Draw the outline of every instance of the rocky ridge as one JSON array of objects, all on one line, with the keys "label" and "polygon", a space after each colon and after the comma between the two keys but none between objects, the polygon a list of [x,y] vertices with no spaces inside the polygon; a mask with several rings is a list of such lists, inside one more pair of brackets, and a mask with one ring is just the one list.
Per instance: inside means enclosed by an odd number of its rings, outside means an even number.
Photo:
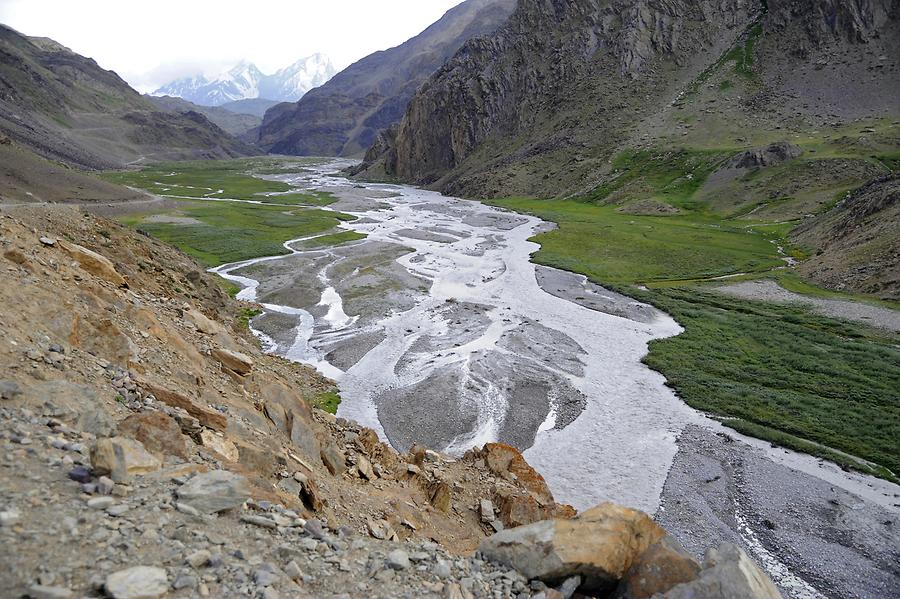
[{"label": "rocky ridge", "polygon": [[[661,564],[648,549],[665,534],[643,514],[609,505],[571,521],[575,510],[555,503],[542,477],[511,447],[493,443],[455,459],[417,446],[403,456],[384,444],[372,430],[309,407],[330,383],[308,368],[264,354],[237,318],[242,307],[228,298],[216,282],[178,251],[111,223],[64,208],[30,208],[0,217],[3,277],[0,320],[4,328],[0,413],[0,561],[8,565],[0,579],[2,594],[37,597],[108,596],[118,598],[168,596],[355,596],[361,593],[379,597],[569,597],[575,592],[597,592],[587,575],[606,550],[620,556],[617,570],[606,577],[605,589],[634,583],[639,563]],[[573,533],[553,540],[571,564],[583,559],[587,565],[545,575],[495,552],[485,538],[494,533],[525,534],[537,522],[556,522]],[[677,550],[696,577],[666,576],[653,589],[697,593],[712,575]],[[566,548],[598,524],[616,532],[598,551],[578,556]],[[739,550],[723,549],[719,562],[744,563]],[[734,577],[747,596],[771,597]],[[759,572],[752,564],[738,568],[743,572]],[[724,596],[706,588],[700,596]],[[630,597],[651,596],[630,590]]]},{"label": "rocky ridge", "polygon": [[271,153],[322,156],[361,156],[372,143],[379,131],[400,120],[410,99],[420,84],[449,58],[469,39],[492,32],[505,21],[515,6],[514,0],[467,0],[449,11],[438,21],[417,36],[396,47],[369,55],[340,72],[323,85],[311,90],[295,104],[281,104],[268,110],[259,131],[259,145]]},{"label": "rocky ridge", "polygon": [[[843,2],[732,1],[727,3],[572,0],[554,2],[524,1],[496,34],[470,41],[418,90],[397,130],[366,158],[365,174],[370,177],[392,177],[427,185],[449,193],[481,197],[532,195],[554,197],[590,191],[609,173],[609,158],[621,148],[686,141],[672,135],[686,123],[683,108],[697,106],[699,122],[742,124],[734,129],[759,133],[787,130],[806,131],[840,120],[896,113],[895,88],[898,7],[889,1]],[[723,98],[722,90],[704,91],[707,78],[738,60],[737,74],[722,85],[740,87],[740,95]],[[838,78],[846,85],[831,85]]]}]

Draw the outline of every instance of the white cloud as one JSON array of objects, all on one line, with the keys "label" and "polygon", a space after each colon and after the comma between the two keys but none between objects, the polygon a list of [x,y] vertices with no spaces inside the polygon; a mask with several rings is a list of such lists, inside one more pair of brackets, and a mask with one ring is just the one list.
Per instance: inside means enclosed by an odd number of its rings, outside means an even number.
[{"label": "white cloud", "polygon": [[173,78],[203,72],[215,74],[244,58],[254,62],[265,72],[272,72],[316,51],[328,54],[339,70],[369,53],[397,45],[420,32],[461,0],[159,0],[151,2],[135,0],[0,0],[0,21],[27,35],[49,37],[115,71],[140,91],[148,92]]}]

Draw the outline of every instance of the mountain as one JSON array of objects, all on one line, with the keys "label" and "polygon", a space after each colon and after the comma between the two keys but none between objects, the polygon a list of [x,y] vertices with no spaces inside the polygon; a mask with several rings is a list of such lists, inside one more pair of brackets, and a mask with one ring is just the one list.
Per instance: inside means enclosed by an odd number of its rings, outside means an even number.
[{"label": "mountain", "polygon": [[246,114],[259,117],[260,121],[268,109],[280,103],[280,102],[263,98],[254,98],[234,101],[220,105],[220,108],[239,114]]},{"label": "mountain", "polygon": [[361,155],[374,140],[379,130],[387,127],[401,118],[411,97],[420,84],[458,50],[469,39],[492,32],[505,21],[515,6],[515,0],[467,0],[449,11],[438,21],[418,35],[399,46],[367,56],[336,75],[325,84],[312,90],[294,104],[281,104],[267,111],[260,132],[259,145],[274,153],[305,155]]},{"label": "mountain", "polygon": [[523,195],[552,196],[591,193],[613,172],[609,161],[619,150],[662,145],[724,146],[746,149],[794,133],[801,135],[841,121],[900,113],[898,2],[889,0],[833,0],[823,3],[810,0],[758,0],[639,2],[632,0],[521,0],[509,22],[492,36],[471,40],[418,90],[393,138],[381,140],[381,167],[390,175],[450,192],[478,196]]},{"label": "mountain", "polygon": [[152,102],[161,109],[171,112],[183,113],[194,111],[202,114],[213,123],[231,135],[240,136],[257,127],[261,124],[262,119],[251,114],[236,112],[220,106],[201,106],[178,97],[164,96],[145,96]]},{"label": "mountain", "polygon": [[255,153],[252,147],[235,139],[197,112],[190,111],[183,114],[161,111],[129,86],[114,72],[102,69],[95,61],[79,55],[48,38],[30,38],[0,24],[0,131],[20,146],[48,158],[81,168],[95,169],[120,167],[127,163],[150,159],[224,158]]},{"label": "mountain", "polygon": [[317,53],[301,59],[289,66],[279,70],[274,75],[265,75],[254,64],[242,61],[231,69],[210,80],[202,75],[179,79],[163,86],[152,93],[156,96],[170,96],[179,97],[202,106],[219,106],[230,102],[249,99],[264,98],[276,101],[296,101],[312,88],[322,85],[334,75],[335,70],[327,56]]}]

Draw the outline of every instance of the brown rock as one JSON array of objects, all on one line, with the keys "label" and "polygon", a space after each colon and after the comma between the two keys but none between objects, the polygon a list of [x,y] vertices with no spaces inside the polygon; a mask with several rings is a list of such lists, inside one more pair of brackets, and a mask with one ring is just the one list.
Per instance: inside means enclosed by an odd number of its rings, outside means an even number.
[{"label": "brown rock", "polygon": [[136,381],[138,386],[146,392],[155,396],[160,401],[170,406],[183,409],[199,421],[202,425],[215,430],[224,431],[227,427],[227,416],[211,409],[197,405],[189,398],[177,392],[166,388],[144,377],[138,377]]},{"label": "brown rock", "polygon": [[569,577],[578,575],[582,577],[581,591],[587,593],[604,593],[614,589],[619,581],[648,547],[665,536],[665,531],[642,512],[610,503],[605,503],[588,510],[571,520],[546,520],[500,532],[482,541],[480,551],[489,559],[514,568],[530,579],[538,578],[551,585],[557,584]]},{"label": "brown rock", "polygon": [[91,449],[90,454],[91,464],[95,473],[99,475],[108,475],[116,482],[126,482],[133,476],[160,470],[161,464],[160,460],[148,452],[140,442],[126,437],[111,437],[98,440]]},{"label": "brown rock", "polygon": [[118,433],[123,436],[129,437],[141,442],[148,451],[158,455],[171,455],[186,459],[189,455],[185,437],[181,432],[181,428],[175,420],[162,412],[144,412],[130,415],[118,425]]},{"label": "brown rock", "polygon": [[512,478],[508,475],[512,474],[525,489],[532,493],[538,502],[546,504],[553,503],[553,497],[543,477],[529,465],[516,448],[502,443],[487,443],[482,450],[482,456],[489,471],[504,478]]},{"label": "brown rock", "polygon": [[69,342],[74,346],[103,358],[114,363],[126,365],[135,361],[138,355],[138,349],[130,337],[123,333],[113,321],[107,318],[99,319],[87,319],[76,313],[69,336]]},{"label": "brown rock", "polygon": [[450,487],[446,482],[440,481],[436,481],[428,486],[428,494],[430,503],[438,510],[445,513],[450,512],[452,495]]},{"label": "brown rock", "polygon": [[238,462],[240,455],[238,450],[234,443],[222,436],[208,429],[203,429],[199,435],[201,444],[206,447],[214,451],[229,461]]},{"label": "brown rock", "polygon": [[127,286],[125,279],[117,272],[112,262],[103,256],[79,245],[63,241],[60,241],[60,245],[79,265],[84,270],[117,286]]},{"label": "brown rock", "polygon": [[242,376],[246,376],[251,372],[253,365],[252,359],[248,356],[242,353],[221,348],[216,348],[211,351],[211,355],[226,368]]},{"label": "brown rock", "polygon": [[781,594],[770,578],[747,555],[741,548],[731,544],[725,544],[707,551],[702,570],[697,578],[693,581],[677,585],[667,592],[661,595],[662,599],[729,599],[738,597],[749,599],[781,599]]},{"label": "brown rock", "polygon": [[319,512],[323,509],[324,505],[318,486],[314,479],[308,477],[300,481],[301,487],[299,496],[306,507],[315,512]]},{"label": "brown rock", "polygon": [[258,393],[266,416],[291,439],[292,443],[308,458],[313,459],[320,455],[321,449],[315,433],[314,423],[311,410],[305,400],[298,394],[280,381],[276,379],[268,382],[259,388]]},{"label": "brown rock", "polygon": [[494,497],[499,509],[499,519],[506,527],[511,528],[522,526],[546,519],[544,512],[535,499],[528,493],[496,493]]},{"label": "brown rock", "polygon": [[12,248],[4,252],[4,257],[16,264],[22,265],[29,261],[23,252],[16,248]]},{"label": "brown rock", "polygon": [[423,446],[418,444],[414,444],[410,449],[409,454],[411,463],[422,466],[425,460],[427,449]]},{"label": "brown rock", "polygon": [[339,476],[347,470],[346,460],[344,455],[333,443],[329,443],[326,447],[322,448],[320,455],[323,463],[332,475]]},{"label": "brown rock", "polygon": [[665,593],[677,585],[694,580],[700,571],[700,565],[673,539],[667,535],[643,552],[628,571],[620,583],[616,595],[619,599],[648,599],[657,593]]},{"label": "brown rock", "polygon": [[202,333],[211,335],[225,332],[224,327],[220,324],[210,319],[198,310],[190,308],[183,311],[183,319],[197,330]]}]

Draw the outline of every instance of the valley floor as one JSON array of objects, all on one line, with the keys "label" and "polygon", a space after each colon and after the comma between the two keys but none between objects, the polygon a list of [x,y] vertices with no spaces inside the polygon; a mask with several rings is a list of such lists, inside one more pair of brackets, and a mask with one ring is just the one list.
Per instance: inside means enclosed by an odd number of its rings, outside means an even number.
[{"label": "valley floor", "polygon": [[[527,220],[397,186],[353,186],[327,175],[334,167],[305,166],[301,173],[277,172],[266,177],[331,199],[324,216],[337,209],[357,218],[336,228],[263,230],[271,245],[251,246],[245,257],[291,254],[219,270],[246,288],[239,297],[263,302],[264,312],[251,325],[274,352],[317,365],[342,380],[342,413],[383,431],[399,447],[420,439],[453,450],[454,443],[477,444],[485,431],[526,447],[535,439],[529,457],[565,499],[574,500],[590,486],[590,501],[613,498],[658,512],[689,548],[698,549],[691,531],[703,529],[714,538],[741,540],[792,596],[839,596],[856,581],[871,579],[874,597],[891,591],[882,581],[895,577],[891,525],[898,501],[897,487],[742,437],[687,409],[651,375],[623,400],[621,385],[651,374],[637,363],[658,326],[670,313],[686,330],[682,334],[652,341],[645,363],[660,371],[688,405],[719,415],[734,429],[889,479],[897,472],[897,381],[895,333],[822,317],[806,306],[747,300],[715,292],[724,282],[698,283],[738,272],[783,276],[785,226],[751,229],[710,218],[633,215],[571,201],[510,200],[495,203],[557,222],[559,229],[540,234],[536,262],[585,274],[586,278],[543,267],[531,271],[542,291],[520,288],[519,296],[538,312],[505,313],[493,281],[511,277],[525,263],[509,257],[507,248],[535,249],[524,238],[547,228]],[[208,204],[195,208],[178,200],[173,212],[126,217],[214,263],[225,261]],[[493,420],[484,403],[463,401],[470,391],[493,402],[494,394],[520,401],[506,416],[539,413],[539,419],[492,431],[478,425]],[[607,449],[569,469],[552,444],[556,427],[584,450],[583,438]],[[787,503],[803,487],[808,508],[771,514],[762,497]],[[598,364],[608,380],[596,388],[578,382],[580,364]],[[525,367],[482,359],[497,342],[511,358],[537,362]],[[852,303],[862,317],[872,310],[890,324],[893,308]],[[201,247],[190,246],[192,218],[208,228]],[[272,208],[215,202],[227,214]],[[464,354],[471,363],[465,377],[446,376]],[[640,347],[625,356],[621,340],[640,331]],[[593,340],[580,332],[611,330],[626,323],[619,335]],[[594,314],[572,330],[573,305]],[[585,418],[584,406],[599,396],[603,414]],[[846,536],[856,529],[873,531],[866,540],[847,541]],[[764,486],[765,475],[786,482],[774,492]],[[634,366],[610,371],[610,361],[623,358]],[[854,551],[853,566],[838,567],[846,551]],[[450,402],[458,416],[438,422]],[[842,533],[833,522],[856,518]],[[564,323],[543,331],[550,315]],[[564,301],[544,305],[543,292]],[[773,284],[737,282],[739,289]],[[659,278],[643,290],[632,284]],[[566,390],[565,380],[575,381],[575,393]],[[747,474],[751,464],[764,475]],[[589,485],[570,485],[578,476]]]}]

